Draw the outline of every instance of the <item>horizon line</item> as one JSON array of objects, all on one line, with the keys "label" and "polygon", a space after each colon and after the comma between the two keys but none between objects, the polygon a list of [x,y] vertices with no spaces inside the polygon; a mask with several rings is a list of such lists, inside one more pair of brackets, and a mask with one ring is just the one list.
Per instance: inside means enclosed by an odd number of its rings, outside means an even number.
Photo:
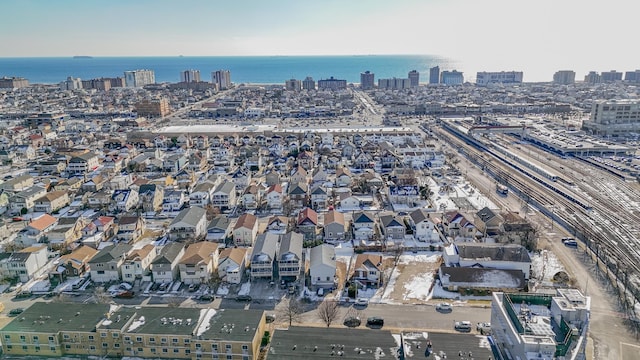
[{"label": "horizon line", "polygon": [[73,55],[54,55],[20,56],[0,56],[0,59],[5,58],[58,58],[89,57],[94,58],[103,57],[101,58],[110,57],[318,57],[341,56],[426,56],[443,57],[449,59],[447,56],[437,54],[415,53],[399,53],[387,54],[382,53],[378,54],[261,54],[239,55],[186,55],[182,54],[176,55],[92,55],[88,54],[80,55],[77,54]]}]

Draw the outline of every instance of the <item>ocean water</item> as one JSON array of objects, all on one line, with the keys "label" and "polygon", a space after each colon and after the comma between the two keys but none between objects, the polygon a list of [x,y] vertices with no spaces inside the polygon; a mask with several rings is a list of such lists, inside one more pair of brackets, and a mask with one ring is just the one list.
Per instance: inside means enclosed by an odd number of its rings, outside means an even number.
[{"label": "ocean water", "polygon": [[200,70],[202,81],[211,81],[211,72],[222,69],[230,70],[232,83],[284,84],[286,80],[293,78],[301,80],[310,75],[315,80],[331,78],[345,79],[350,83],[360,83],[360,73],[368,70],[374,73],[376,79],[396,77],[405,79],[409,71],[416,70],[420,73],[420,83],[429,82],[429,68],[438,65],[441,70],[460,70],[460,62],[446,57],[423,55],[356,55],[352,56],[294,56],[192,57],[188,56],[172,57],[104,57],[82,58],[65,57],[33,58],[0,58],[0,76],[15,76],[27,78],[31,83],[52,84],[60,82],[71,76],[85,80],[102,77],[122,77],[125,70],[148,69],[155,71],[156,82],[180,82],[180,72],[189,69]]}]

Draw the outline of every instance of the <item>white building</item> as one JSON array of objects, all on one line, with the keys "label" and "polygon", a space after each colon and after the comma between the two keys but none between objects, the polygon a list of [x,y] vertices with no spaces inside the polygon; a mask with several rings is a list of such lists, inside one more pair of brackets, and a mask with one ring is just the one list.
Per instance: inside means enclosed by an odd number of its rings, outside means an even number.
[{"label": "white building", "polygon": [[82,80],[79,78],[68,77],[67,80],[63,81],[59,84],[59,86],[61,90],[72,90],[81,89],[83,88],[82,84]]},{"label": "white building", "polygon": [[476,80],[476,84],[480,86],[485,86],[491,84],[521,84],[523,80],[523,72],[519,71],[502,71],[500,72],[477,72]]},{"label": "white building", "polygon": [[332,245],[323,244],[314,247],[310,249],[310,265],[309,272],[312,286],[317,287],[330,288],[335,286],[336,276],[336,264],[335,249]]},{"label": "white building", "polygon": [[148,70],[143,70],[124,71],[125,83],[125,87],[142,87],[146,85],[153,84],[155,83],[155,74],[153,70]]},{"label": "white building", "polygon": [[201,80],[200,75],[200,71],[198,70],[189,69],[189,70],[182,71],[180,74],[180,81],[183,82],[200,82]]},{"label": "white building", "polygon": [[585,296],[577,289],[558,289],[556,296],[537,294],[510,294],[498,292],[493,293],[491,312],[492,340],[505,359],[550,360],[554,359],[581,360],[586,359],[585,352],[590,313],[590,297]]},{"label": "white building", "polygon": [[212,78],[212,82],[217,85],[219,90],[223,90],[228,89],[231,87],[230,70],[218,70],[216,71],[211,73]]},{"label": "white building", "polygon": [[606,135],[623,134],[631,132],[636,132],[640,131],[640,101],[624,99],[625,100],[602,100],[593,102],[590,119],[583,121],[583,128],[596,134],[601,135]]}]

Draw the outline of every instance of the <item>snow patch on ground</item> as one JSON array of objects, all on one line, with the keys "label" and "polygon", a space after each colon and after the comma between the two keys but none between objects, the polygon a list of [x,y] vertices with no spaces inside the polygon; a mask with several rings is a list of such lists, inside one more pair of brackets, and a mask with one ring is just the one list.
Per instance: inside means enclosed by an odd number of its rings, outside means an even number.
[{"label": "snow patch on ground", "polygon": [[238,291],[238,295],[249,295],[251,287],[251,283],[249,282],[247,282],[242,284],[240,290]]},{"label": "snow patch on ground", "polygon": [[422,252],[417,254],[404,254],[400,256],[399,260],[399,264],[407,265],[413,262],[428,263],[435,263],[439,261],[442,253],[428,253]]},{"label": "snow patch on ground", "polygon": [[403,295],[404,300],[412,299],[425,300],[429,300],[430,296],[430,289],[433,283],[434,279],[434,274],[430,272],[427,272],[422,274],[414,276],[410,281],[404,284],[405,291]]},{"label": "snow patch on ground", "polygon": [[216,294],[221,296],[228,295],[229,293],[229,289],[227,286],[223,285],[219,286],[216,292]]},{"label": "snow patch on ground", "polygon": [[380,302],[383,303],[392,304],[395,302],[391,298],[391,294],[392,294],[397,280],[400,275],[400,271],[394,267],[391,275],[386,285],[379,289],[377,293],[380,297]]},{"label": "snow patch on ground", "polygon": [[532,262],[531,265],[534,278],[545,282],[552,281],[554,275],[561,271],[565,271],[565,268],[553,252],[547,250],[543,250],[539,253],[531,254],[531,258]]}]

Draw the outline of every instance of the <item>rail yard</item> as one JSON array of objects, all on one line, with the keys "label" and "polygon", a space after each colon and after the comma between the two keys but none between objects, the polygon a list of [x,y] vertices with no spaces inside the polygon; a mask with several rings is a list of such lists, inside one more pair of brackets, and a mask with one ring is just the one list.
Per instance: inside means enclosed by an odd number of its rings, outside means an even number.
[{"label": "rail yard", "polygon": [[[473,127],[461,119],[443,119],[433,132],[448,142],[470,161],[479,167],[500,185],[505,186],[529,205],[534,207],[560,225],[581,242],[580,247],[595,263],[596,267],[609,281],[619,295],[621,310],[630,324],[637,329],[639,322],[637,305],[640,301],[640,217],[638,202],[640,198],[640,186],[637,180],[592,160],[594,153],[586,152],[569,155],[541,146],[539,142],[527,140],[526,135],[520,132],[506,133],[478,134],[468,130]],[[629,160],[634,157],[628,154]]]}]

